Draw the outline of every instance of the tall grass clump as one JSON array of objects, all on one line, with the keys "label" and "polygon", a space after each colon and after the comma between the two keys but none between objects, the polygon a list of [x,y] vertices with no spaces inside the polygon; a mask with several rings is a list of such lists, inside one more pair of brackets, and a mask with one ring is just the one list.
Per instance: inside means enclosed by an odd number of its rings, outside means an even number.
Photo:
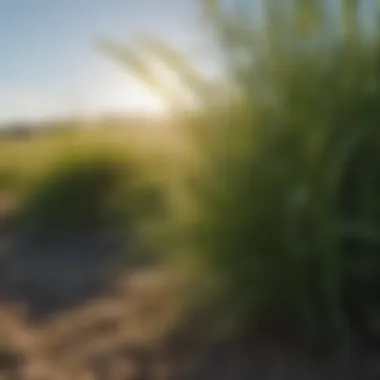
[{"label": "tall grass clump", "polygon": [[[203,1],[203,10],[218,50],[217,60],[224,75],[217,81],[205,79],[191,68],[191,63],[175,50],[152,38],[140,40],[149,53],[167,63],[179,76],[185,88],[195,94],[200,105],[189,122],[188,137],[195,146],[201,164],[182,178],[182,206],[191,205],[186,213],[178,204],[172,214],[177,236],[183,238],[181,247],[200,265],[206,278],[216,278],[223,296],[223,310],[214,318],[237,326],[264,327],[306,339],[323,339],[332,343],[342,342],[354,333],[375,335],[372,320],[379,314],[380,268],[379,253],[380,136],[378,127],[380,120],[380,46],[378,22],[372,16],[379,13],[375,2],[366,2],[371,9],[363,20],[364,5],[361,0],[336,2],[335,7],[318,0],[288,2],[275,0],[262,1],[261,15],[246,2],[237,0],[225,4],[220,1]],[[149,83],[161,89],[141,53],[107,42],[106,48]]]}]

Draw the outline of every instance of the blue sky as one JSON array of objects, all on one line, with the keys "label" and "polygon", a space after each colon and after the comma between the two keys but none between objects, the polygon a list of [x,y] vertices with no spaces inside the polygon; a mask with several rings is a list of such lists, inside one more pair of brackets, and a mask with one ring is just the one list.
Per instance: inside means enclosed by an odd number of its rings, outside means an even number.
[{"label": "blue sky", "polygon": [[[128,42],[136,31],[142,31],[161,36],[169,42],[192,54],[198,53],[197,49],[204,45],[204,35],[201,30],[197,4],[199,0],[0,0],[0,122],[10,120],[37,119],[75,113],[88,114],[111,111],[160,109],[160,102],[118,65],[95,48],[94,39],[99,36],[106,36]],[[246,0],[256,7],[261,0]],[[363,0],[362,4],[368,6],[373,0]],[[366,14],[370,14],[372,10],[368,8]],[[324,0],[331,5],[330,0]]]},{"label": "blue sky", "polygon": [[119,66],[96,50],[93,41],[96,36],[109,36],[119,40],[129,41],[134,31],[145,31],[162,36],[170,42],[181,46],[186,50],[190,50],[197,44],[199,27],[195,0],[0,0],[0,120],[7,120],[31,118],[43,118],[68,113],[90,113],[109,110],[136,109],[154,107],[157,101],[153,98]]}]

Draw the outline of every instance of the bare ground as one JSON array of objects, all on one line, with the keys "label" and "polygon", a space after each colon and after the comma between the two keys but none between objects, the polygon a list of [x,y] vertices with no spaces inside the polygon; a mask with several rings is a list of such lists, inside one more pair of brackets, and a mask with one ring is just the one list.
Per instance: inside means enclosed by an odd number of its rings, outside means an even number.
[{"label": "bare ground", "polygon": [[[0,240],[0,379],[43,380],[224,380],[380,380],[380,352],[360,346],[355,342],[348,348],[336,354],[312,353],[300,345],[280,342],[266,336],[244,337],[215,342],[207,347],[203,343],[204,326],[189,324],[178,325],[182,319],[180,294],[176,285],[161,268],[134,271],[114,282],[111,290],[104,291],[104,284],[98,281],[102,276],[105,263],[103,254],[109,247],[84,239],[80,242],[66,242],[55,247],[33,248],[37,255],[28,255],[16,251],[26,249],[12,243],[12,236],[4,232]],[[31,318],[36,308],[45,316],[41,319]],[[99,255],[78,255],[84,251],[99,250]],[[51,255],[52,251],[72,252],[64,255]]]}]

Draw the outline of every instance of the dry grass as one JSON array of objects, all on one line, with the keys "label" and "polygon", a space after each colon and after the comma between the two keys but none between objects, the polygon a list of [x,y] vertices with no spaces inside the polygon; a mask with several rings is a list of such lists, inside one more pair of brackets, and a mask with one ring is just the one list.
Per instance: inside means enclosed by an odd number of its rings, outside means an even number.
[{"label": "dry grass", "polygon": [[0,379],[10,379],[16,375],[23,380],[36,379],[89,379],[96,378],[117,380],[136,379],[142,375],[142,371],[152,371],[153,379],[165,379],[164,375],[166,362],[159,358],[161,346],[175,319],[176,301],[170,293],[175,288],[164,284],[163,276],[152,273],[131,275],[128,287],[123,289],[117,297],[93,301],[74,310],[60,313],[38,325],[29,323],[25,311],[19,308],[4,306],[0,313]]}]

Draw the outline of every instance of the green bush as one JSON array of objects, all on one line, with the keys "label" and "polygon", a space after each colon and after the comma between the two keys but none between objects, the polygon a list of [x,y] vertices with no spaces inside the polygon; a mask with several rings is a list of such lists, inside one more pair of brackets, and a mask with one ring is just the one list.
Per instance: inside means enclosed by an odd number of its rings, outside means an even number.
[{"label": "green bush", "polygon": [[116,228],[125,228],[132,227],[137,221],[148,213],[146,204],[153,199],[153,194],[145,196],[150,191],[155,194],[155,187],[143,181],[143,174],[138,172],[138,165],[125,155],[95,148],[84,151],[66,152],[60,157],[53,160],[28,190],[29,192],[20,209],[19,218],[22,228],[32,234],[39,234],[50,238],[61,236],[80,235],[87,232],[94,232]]},{"label": "green bush", "polygon": [[17,173],[12,167],[2,166],[4,167],[0,167],[0,193],[3,192],[8,192],[13,190],[13,189],[18,187],[19,183],[19,181]]}]

